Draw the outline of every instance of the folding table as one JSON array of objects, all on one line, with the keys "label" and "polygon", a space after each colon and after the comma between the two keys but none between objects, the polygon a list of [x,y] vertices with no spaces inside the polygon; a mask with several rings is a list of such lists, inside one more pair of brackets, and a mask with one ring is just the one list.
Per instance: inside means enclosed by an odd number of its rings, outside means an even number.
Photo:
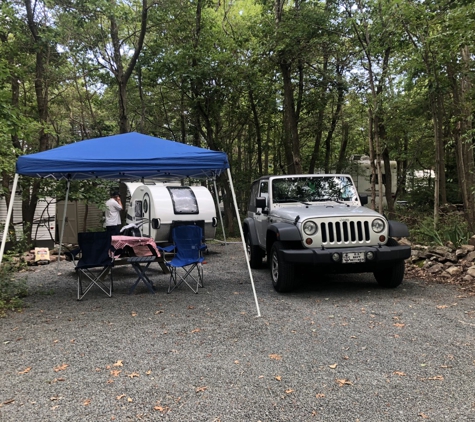
[{"label": "folding table", "polygon": [[[124,236],[112,236],[112,245],[117,249],[115,250],[123,249],[127,246],[133,250],[135,256],[128,257],[121,259],[119,257],[119,262],[123,262],[124,260],[133,267],[138,277],[129,290],[129,294],[132,294],[139,282],[142,281],[148,289],[150,293],[155,293],[152,282],[146,273],[151,263],[156,262],[159,264],[165,274],[169,274],[169,270],[164,261],[163,257],[158,250],[153,238],[144,237]],[[118,262],[116,259],[116,265]]]}]

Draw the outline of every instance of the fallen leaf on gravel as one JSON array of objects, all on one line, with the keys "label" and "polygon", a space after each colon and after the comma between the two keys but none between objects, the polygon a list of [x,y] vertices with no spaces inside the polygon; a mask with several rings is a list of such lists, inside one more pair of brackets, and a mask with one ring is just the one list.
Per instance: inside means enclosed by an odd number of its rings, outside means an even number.
[{"label": "fallen leaf on gravel", "polygon": [[444,380],[444,377],[440,375],[437,375],[437,376],[426,378],[429,380]]},{"label": "fallen leaf on gravel", "polygon": [[278,354],[270,354],[269,357],[270,359],[277,360],[281,360],[282,358],[282,356]]},{"label": "fallen leaf on gravel", "polygon": [[333,364],[328,366],[332,369],[334,369],[339,365],[337,363]]},{"label": "fallen leaf on gravel", "polygon": [[402,328],[406,325],[403,323],[397,323],[393,324],[393,325],[399,328]]},{"label": "fallen leaf on gravel", "polygon": [[146,373],[146,375],[150,375],[152,372],[152,370],[148,370]]},{"label": "fallen leaf on gravel", "polygon": [[18,374],[25,374],[29,372],[31,372],[29,371],[33,368],[32,367],[28,367],[22,371],[18,372]]},{"label": "fallen leaf on gravel", "polygon": [[339,385],[340,387],[346,385],[353,385],[353,383],[347,379],[336,379],[336,381]]},{"label": "fallen leaf on gravel", "polygon": [[197,387],[195,391],[195,392],[199,393],[197,392],[203,392],[208,389],[207,388],[206,386],[201,386],[203,387]]},{"label": "fallen leaf on gravel", "polygon": [[119,370],[112,370],[110,371],[111,375],[116,377],[120,375],[119,374],[123,371]]},{"label": "fallen leaf on gravel", "polygon": [[192,330],[191,333],[196,333],[201,331],[201,329],[200,328],[196,328]]},{"label": "fallen leaf on gravel", "polygon": [[166,413],[169,409],[168,407],[165,407],[158,405],[154,407],[154,410],[159,411],[162,413]]},{"label": "fallen leaf on gravel", "polygon": [[133,399],[129,397],[127,398],[127,402],[131,403],[132,401],[133,403]]},{"label": "fallen leaf on gravel", "polygon": [[123,366],[123,362],[122,360],[118,360],[117,362],[112,365],[112,366],[117,367],[121,367]]},{"label": "fallen leaf on gravel", "polygon": [[63,364],[54,368],[54,371],[57,372],[64,370],[70,365],[67,364]]},{"label": "fallen leaf on gravel", "polygon": [[317,400],[319,398],[324,398],[325,396],[325,394],[321,393],[317,394],[316,395]]},{"label": "fallen leaf on gravel", "polygon": [[137,373],[134,372],[127,375],[130,379],[131,378],[139,377],[141,376]]},{"label": "fallen leaf on gravel", "polygon": [[281,376],[276,376],[275,379],[279,381],[281,381]]},{"label": "fallen leaf on gravel", "polygon": [[131,315],[132,317],[136,317],[137,316],[137,312],[132,312]]},{"label": "fallen leaf on gravel", "polygon": [[400,376],[406,376],[406,374],[404,372],[400,371],[394,371],[393,374]]},{"label": "fallen leaf on gravel", "polygon": [[119,400],[125,397],[127,395],[123,394],[115,397],[117,398],[115,399]]},{"label": "fallen leaf on gravel", "polygon": [[285,392],[286,394],[290,394],[294,392],[294,390],[289,388],[289,390],[288,388]]},{"label": "fallen leaf on gravel", "polygon": [[188,305],[188,309],[194,309],[194,306],[190,305],[189,307]]},{"label": "fallen leaf on gravel", "polygon": [[239,364],[239,362],[240,361],[236,360],[235,359],[234,364]]},{"label": "fallen leaf on gravel", "polygon": [[155,315],[160,314],[164,312],[163,310],[159,310],[155,312]]},{"label": "fallen leaf on gravel", "polygon": [[438,309],[444,309],[450,307],[447,305],[440,305],[435,307]]},{"label": "fallen leaf on gravel", "polygon": [[419,413],[418,416],[422,417],[423,419],[427,419],[430,417],[428,416],[427,415],[423,413]]},{"label": "fallen leaf on gravel", "polygon": [[87,399],[83,401],[83,405],[86,406],[87,406],[91,403],[91,399]]}]

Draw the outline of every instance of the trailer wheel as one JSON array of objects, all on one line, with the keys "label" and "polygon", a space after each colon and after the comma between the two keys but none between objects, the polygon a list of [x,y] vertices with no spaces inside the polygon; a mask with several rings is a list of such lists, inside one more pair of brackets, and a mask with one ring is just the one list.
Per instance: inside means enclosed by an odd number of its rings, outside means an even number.
[{"label": "trailer wheel", "polygon": [[261,267],[262,265],[262,252],[259,246],[253,244],[249,234],[249,232],[246,236],[246,246],[248,258],[250,265],[251,269],[257,269]]},{"label": "trailer wheel", "polygon": [[286,262],[280,258],[279,253],[283,246],[281,242],[277,241],[272,245],[271,251],[270,266],[271,277],[274,289],[280,293],[288,292],[292,291],[295,287],[295,270],[294,265],[290,264]]}]

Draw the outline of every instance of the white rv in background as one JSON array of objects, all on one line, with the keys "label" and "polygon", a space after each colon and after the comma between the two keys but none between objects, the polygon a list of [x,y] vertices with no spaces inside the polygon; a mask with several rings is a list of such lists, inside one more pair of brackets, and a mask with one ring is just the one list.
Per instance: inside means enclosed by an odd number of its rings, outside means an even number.
[{"label": "white rv in background", "polygon": [[[346,170],[352,177],[359,194],[368,196],[368,206],[371,207],[371,193],[372,171],[370,159],[368,156],[362,155],[353,155],[350,161],[349,166]],[[394,198],[397,188],[397,161],[390,161],[391,177],[391,193]],[[383,161],[381,161],[382,181],[383,205],[386,205],[385,190],[385,179],[386,175]],[[375,188],[376,200],[376,207],[379,203],[379,184],[378,175],[376,174]]]},{"label": "white rv in background", "polygon": [[203,186],[182,186],[178,183],[151,182],[141,183],[126,183],[129,198],[126,202],[126,225],[133,224],[139,227],[142,236],[151,237],[158,243],[171,243],[171,231],[174,226],[185,224],[197,224],[203,229],[205,239],[214,239],[216,232],[217,220],[215,203],[209,190]]},{"label": "white rv in background", "polygon": [[[55,217],[56,211],[56,200],[53,198],[45,198],[38,201],[35,212],[32,229],[32,239],[34,246],[53,248],[54,244],[56,225]],[[11,221],[14,226],[17,240],[21,240],[23,236],[23,228],[22,203],[21,194],[16,194],[14,201]],[[5,196],[0,199],[0,223],[4,226],[8,210],[8,205],[5,200]],[[9,246],[9,242],[7,242],[7,250]]]}]

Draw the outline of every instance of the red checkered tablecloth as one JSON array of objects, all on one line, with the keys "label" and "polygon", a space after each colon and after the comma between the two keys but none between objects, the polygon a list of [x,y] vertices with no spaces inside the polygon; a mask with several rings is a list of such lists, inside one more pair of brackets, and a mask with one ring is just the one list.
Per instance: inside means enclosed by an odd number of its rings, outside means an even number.
[{"label": "red checkered tablecloth", "polygon": [[148,245],[150,245],[154,250],[157,257],[159,257],[160,253],[156,246],[156,244],[152,238],[145,237],[141,237],[125,236],[120,235],[118,236],[112,236],[111,239],[112,246],[113,246],[117,249],[123,249],[126,245],[133,249],[136,256],[151,256],[153,255]]}]

